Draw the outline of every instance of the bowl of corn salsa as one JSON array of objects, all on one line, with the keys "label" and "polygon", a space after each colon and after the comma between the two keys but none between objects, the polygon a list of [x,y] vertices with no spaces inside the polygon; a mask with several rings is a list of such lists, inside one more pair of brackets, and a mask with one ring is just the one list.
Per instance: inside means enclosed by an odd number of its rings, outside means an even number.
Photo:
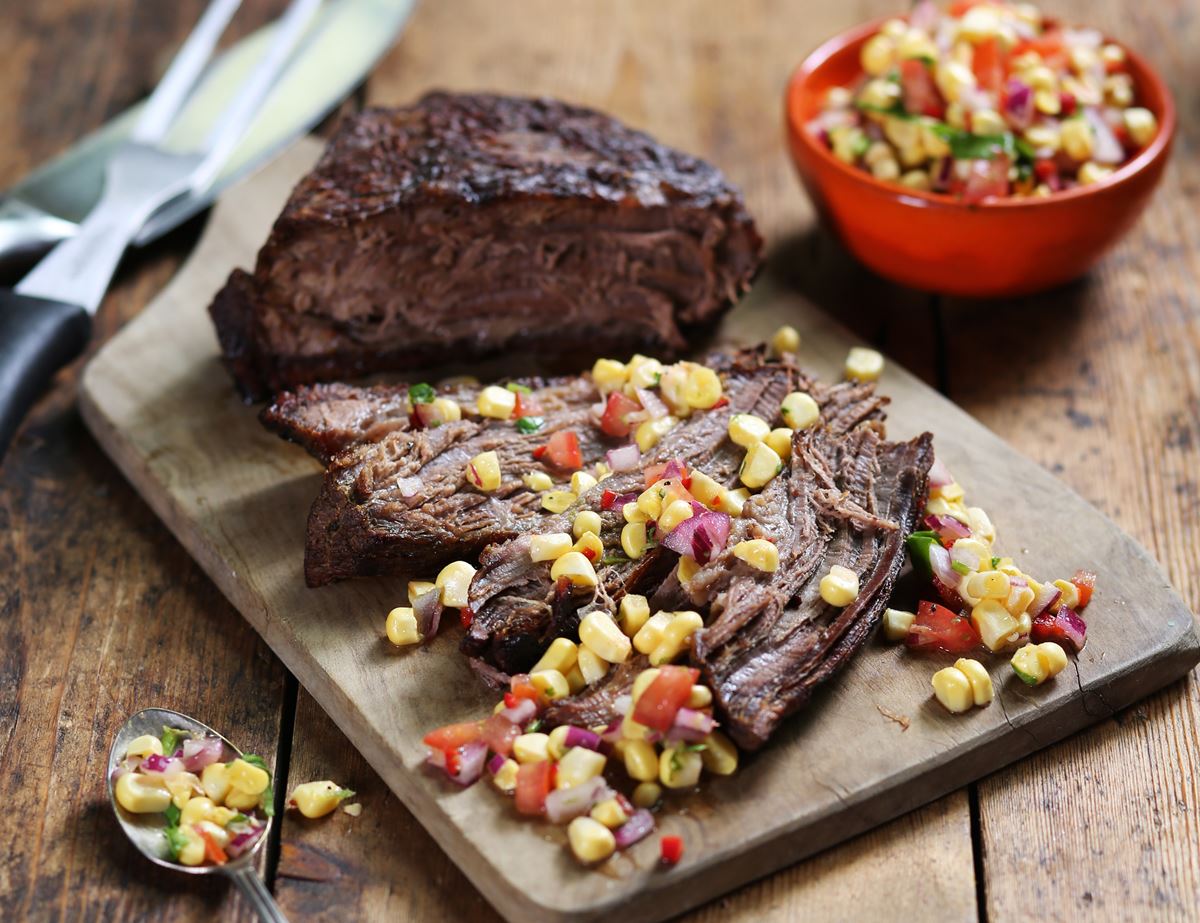
[{"label": "bowl of corn salsa", "polygon": [[863,263],[886,278],[920,289],[954,295],[993,297],[1032,293],[1072,280],[1087,271],[1136,221],[1160,179],[1170,152],[1176,113],[1167,87],[1142,57],[1095,29],[1065,25],[1031,4],[969,0],[940,5],[923,0],[904,15],[869,22],[828,40],[802,63],[788,84],[785,107],[790,150],[802,182],[823,221]]}]

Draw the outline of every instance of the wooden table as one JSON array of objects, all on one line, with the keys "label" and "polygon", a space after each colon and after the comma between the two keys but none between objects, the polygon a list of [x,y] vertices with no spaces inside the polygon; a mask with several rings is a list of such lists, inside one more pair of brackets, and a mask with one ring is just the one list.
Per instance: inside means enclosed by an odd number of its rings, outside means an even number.
[{"label": "wooden table", "polygon": [[[1155,553],[1193,609],[1200,609],[1200,134],[1193,119],[1200,108],[1200,10],[1188,0],[1143,4],[1060,0],[1053,12],[1099,25],[1155,58],[1178,97],[1182,119],[1173,166],[1140,227],[1086,279],[1048,295],[998,304],[931,298],[874,279],[813,226],[813,212],[792,177],[781,141],[781,91],[790,67],[824,36],[898,6],[876,0],[839,3],[597,0],[430,0],[417,12],[400,43],[348,106],[404,102],[432,86],[554,94],[597,105],[718,162],[744,190],[771,246],[770,271],[917,372],[1112,516]],[[126,715],[149,703],[192,712],[274,760],[281,786],[327,777],[357,789],[364,813],[312,822],[285,816],[262,864],[272,888],[291,919],[494,919],[492,911],[188,557],[93,443],[73,406],[76,366],[38,406],[0,472],[0,899],[13,919],[248,919],[248,910],[224,886],[203,887],[149,866],[124,842],[110,815],[101,771],[111,736]],[[935,919],[1198,919],[1200,894],[1200,699],[1194,676],[1072,739],[852,842],[741,890],[691,915],[696,919],[772,920]],[[0,19],[1,187],[148,92],[204,4],[200,0],[67,0],[29,6]],[[135,314],[168,279],[197,237],[200,218],[127,261],[97,320],[97,344]],[[243,33],[279,12],[279,0],[246,0],[237,31]]]}]

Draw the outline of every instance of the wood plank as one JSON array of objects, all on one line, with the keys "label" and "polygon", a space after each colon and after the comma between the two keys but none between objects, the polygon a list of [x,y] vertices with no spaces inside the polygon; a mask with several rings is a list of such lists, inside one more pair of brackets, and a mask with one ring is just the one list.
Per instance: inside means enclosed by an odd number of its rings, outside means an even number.
[{"label": "wood plank", "polygon": [[[276,750],[284,674],[278,662],[122,477],[84,429],[73,404],[79,366],[60,375],[56,387],[40,402],[0,467],[0,612],[3,652],[0,662],[0,794],[8,810],[0,831],[0,886],[7,918],[88,920],[157,917],[168,901],[176,920],[252,919],[247,907],[223,883],[186,879],[150,865],[128,845],[110,813],[104,773],[110,740],[127,715],[149,704],[168,705],[200,716],[270,755]],[[26,4],[1,16],[0,115],[7,137],[0,151],[0,188],[129,104],[155,82],[166,51],[183,39],[205,4],[199,0],[162,5],[122,0],[100,7],[93,3]],[[203,222],[196,222],[149,249],[130,256],[96,320],[96,344],[134,316],[172,275]],[[262,18],[264,2],[246,3],[246,26]]]},{"label": "wood plank", "polygon": [[[641,844],[610,865],[612,875],[582,875],[553,838],[503,812],[484,785],[453,793],[422,770],[424,730],[480,713],[488,702],[455,647],[452,631],[407,656],[391,654],[381,636],[381,617],[402,593],[399,580],[360,581],[309,591],[299,579],[304,517],[318,479],[312,461],[271,438],[236,399],[219,367],[204,305],[232,265],[247,263],[295,178],[315,160],[320,146],[306,141],[236,190],[219,206],[194,256],[163,294],[92,362],[83,378],[82,407],[91,429],[191,552],[453,859],[506,917],[533,920],[599,916],[639,895],[622,910],[631,920],[652,919],[687,907],[887,820],[1061,737],[1182,674],[1200,654],[1191,617],[1148,556],[1101,514],[902,369],[889,365],[880,386],[894,398],[890,427],[901,438],[935,424],[941,453],[969,484],[982,507],[1005,511],[1002,522],[1045,572],[1065,572],[1080,547],[1116,584],[1093,604],[1092,639],[1067,680],[1033,692],[1013,681],[1002,682],[998,705],[959,720],[928,704],[928,665],[874,644],[732,780],[710,784],[663,819],[663,830],[687,837],[690,860],[669,872],[658,870],[653,842]],[[821,313],[767,281],[732,314],[727,333],[755,339],[788,316],[802,329],[812,369],[827,378],[836,376],[850,340]],[[875,706],[910,701],[913,729],[901,733]],[[460,696],[430,696],[430,689],[462,689]],[[1043,528],[1048,510],[1057,525],[1052,535]]]},{"label": "wood plank", "polygon": [[[1194,611],[1200,606],[1200,256],[1200,164],[1196,159],[1200,128],[1184,115],[1172,165],[1140,226],[1086,279],[1046,296],[998,305],[947,303],[946,323],[951,397],[1119,521],[1153,551]],[[1194,919],[1200,900],[1200,830],[1196,810],[1200,764],[1200,687],[1194,675],[1084,734],[979,783],[986,900],[990,920],[1024,920],[1032,911],[1051,919]],[[1196,112],[1200,99],[1190,52],[1200,40],[1200,12],[1194,4],[1083,3],[1077,0],[1055,8],[1065,19],[1092,23],[1150,55],[1175,93],[1180,113]],[[1019,334],[1019,343],[979,349],[996,341],[998,317]]]}]

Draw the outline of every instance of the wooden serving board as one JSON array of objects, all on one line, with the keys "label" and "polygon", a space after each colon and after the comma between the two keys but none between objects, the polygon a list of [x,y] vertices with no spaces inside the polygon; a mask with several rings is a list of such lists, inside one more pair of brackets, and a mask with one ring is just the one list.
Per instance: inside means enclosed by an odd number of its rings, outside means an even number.
[{"label": "wooden serving board", "polygon": [[[260,428],[254,410],[240,403],[220,365],[206,306],[233,266],[248,267],[291,187],[319,154],[320,145],[307,139],[223,197],[191,259],[163,293],[98,354],[83,375],[81,403],[88,426],[146,500],[415,815],[495,906],[511,920],[592,919],[617,909],[627,921],[659,920],[877,825],[1053,742],[1184,675],[1200,658],[1193,618],[1150,556],[1101,513],[927,386],[892,364],[880,385],[893,399],[888,427],[892,438],[907,438],[927,428],[937,433],[937,451],[967,488],[970,501],[992,512],[1002,548],[1039,575],[1064,575],[1086,565],[1102,576],[1088,613],[1089,641],[1080,658],[1053,682],[1033,690],[1016,681],[1003,657],[988,659],[999,693],[992,706],[952,717],[930,698],[929,677],[944,662],[905,654],[877,640],[732,778],[707,780],[698,793],[671,798],[659,829],[685,838],[686,858],[671,871],[657,866],[657,835],[592,872],[578,868],[564,847],[563,829],[522,820],[487,783],[460,791],[424,771],[422,735],[435,726],[479,716],[493,704],[456,649],[459,629],[450,626],[429,646],[398,652],[383,638],[384,615],[405,596],[402,579],[362,580],[316,590],[305,589],[301,571],[305,519],[322,477],[317,463]],[[762,284],[730,315],[723,337],[751,343],[787,321],[802,331],[804,364],[834,379],[852,339],[803,299]]]}]

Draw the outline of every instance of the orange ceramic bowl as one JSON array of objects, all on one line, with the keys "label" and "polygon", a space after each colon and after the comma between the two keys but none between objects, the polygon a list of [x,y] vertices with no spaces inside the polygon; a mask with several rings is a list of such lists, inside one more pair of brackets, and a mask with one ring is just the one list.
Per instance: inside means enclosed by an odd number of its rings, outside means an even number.
[{"label": "orange ceramic bowl", "polygon": [[968,204],[952,196],[915,191],[878,181],[865,171],[838,160],[807,124],[820,113],[828,89],[853,83],[860,76],[859,48],[882,25],[882,20],[856,27],[826,42],[804,61],[791,78],[786,93],[786,119],[790,150],[804,186],[824,221],[858,259],[883,277],[916,288],[950,295],[994,297],[1028,294],[1058,285],[1081,275],[1135,223],[1160,179],[1169,155],[1176,122],[1175,109],[1166,85],[1139,55],[1128,53],[1137,102],[1156,114],[1160,128],[1153,142],[1102,182],[1041,198],[1010,198]]}]

